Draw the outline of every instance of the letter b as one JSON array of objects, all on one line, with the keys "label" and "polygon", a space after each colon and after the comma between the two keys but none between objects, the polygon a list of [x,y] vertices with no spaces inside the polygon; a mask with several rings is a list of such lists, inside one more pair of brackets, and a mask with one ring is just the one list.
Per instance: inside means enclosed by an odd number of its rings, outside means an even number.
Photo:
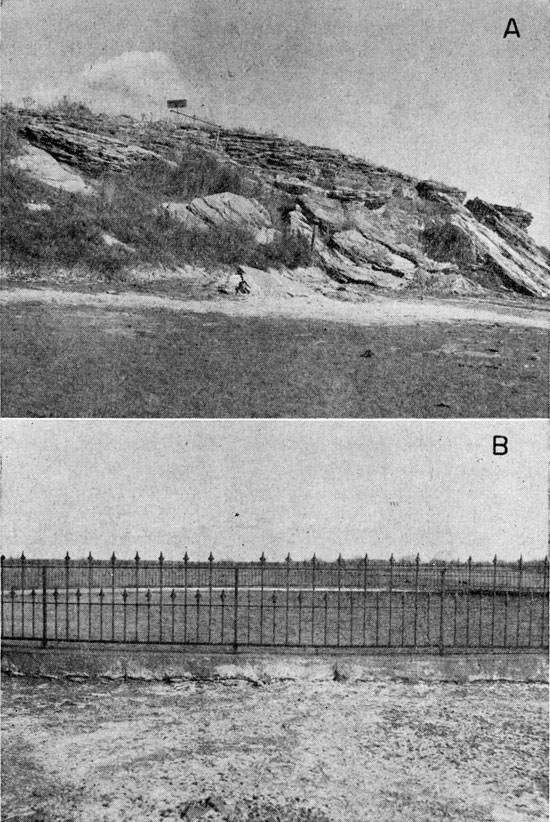
[{"label": "letter b", "polygon": [[493,435],[493,455],[506,455],[508,452],[508,437],[501,435]]}]

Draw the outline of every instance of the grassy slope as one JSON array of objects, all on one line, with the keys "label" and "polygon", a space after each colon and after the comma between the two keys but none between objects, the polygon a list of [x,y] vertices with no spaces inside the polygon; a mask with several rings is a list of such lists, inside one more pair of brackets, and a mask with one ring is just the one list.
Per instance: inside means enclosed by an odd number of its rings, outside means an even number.
[{"label": "grassy slope", "polygon": [[[128,267],[141,263],[173,266],[191,263],[206,265],[247,264],[260,267],[280,264],[291,267],[307,264],[310,258],[308,244],[302,238],[290,235],[283,225],[281,214],[288,205],[283,193],[270,193],[235,168],[219,162],[212,156],[191,145],[183,145],[175,169],[157,161],[145,162],[125,173],[107,174],[95,181],[99,196],[92,197],[61,192],[36,182],[10,165],[9,160],[21,151],[21,141],[18,136],[19,120],[17,113],[3,111],[2,118],[2,263],[10,269],[26,269],[30,274],[58,267],[79,268],[106,281],[120,278]],[[230,192],[259,199],[268,209],[282,235],[268,246],[258,245],[248,230],[223,227],[205,232],[186,229],[158,206],[165,200],[183,201],[220,192]],[[132,248],[131,252],[120,246],[108,248],[102,238],[102,233],[108,233]],[[48,203],[52,211],[31,212],[25,207],[28,202]]]}]

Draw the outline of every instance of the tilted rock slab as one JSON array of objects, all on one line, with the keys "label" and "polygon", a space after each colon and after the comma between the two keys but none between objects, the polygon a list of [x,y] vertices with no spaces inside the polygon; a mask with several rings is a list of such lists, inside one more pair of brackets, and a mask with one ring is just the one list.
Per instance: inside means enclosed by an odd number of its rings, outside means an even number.
[{"label": "tilted rock slab", "polygon": [[106,171],[124,171],[141,162],[153,160],[177,168],[177,164],[163,157],[159,154],[136,145],[129,144],[103,134],[99,134],[59,124],[40,122],[30,122],[22,129],[21,134],[28,142],[45,150],[58,161],[78,168],[86,174],[95,177]]},{"label": "tilted rock slab", "polygon": [[257,242],[262,243],[272,242],[276,235],[269,212],[261,203],[254,199],[227,192],[202,197],[198,197],[187,203],[164,203],[163,205],[171,215],[182,221],[186,227],[206,230],[210,228],[226,225],[249,230]]},{"label": "tilted rock slab", "polygon": [[85,195],[91,195],[95,194],[94,188],[85,182],[82,176],[58,161],[47,152],[34,146],[28,146],[26,152],[14,158],[10,161],[13,166],[28,174],[33,179],[52,188],[65,191],[69,193]]}]

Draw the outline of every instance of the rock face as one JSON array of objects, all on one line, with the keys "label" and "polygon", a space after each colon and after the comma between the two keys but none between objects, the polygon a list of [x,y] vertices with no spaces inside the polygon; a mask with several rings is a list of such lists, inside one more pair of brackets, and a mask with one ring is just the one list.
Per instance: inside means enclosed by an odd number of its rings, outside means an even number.
[{"label": "rock face", "polygon": [[273,228],[271,218],[267,209],[256,200],[247,198],[236,194],[226,192],[193,199],[190,203],[175,203],[169,202],[163,203],[164,208],[173,216],[180,220],[187,227],[201,230],[226,225],[249,230],[258,243],[268,243],[273,241],[276,233]]},{"label": "rock face", "polygon": [[106,135],[93,133],[54,122],[29,122],[20,133],[31,145],[40,147],[61,163],[76,167],[86,175],[96,177],[106,170],[113,172],[124,171],[141,162],[148,160],[153,160],[163,163],[171,162],[156,153],[134,144],[130,144]]},{"label": "rock face", "polygon": [[[20,112],[20,134],[33,146],[30,153],[16,159],[19,167],[48,184],[90,194],[90,180],[107,171],[120,173],[145,160],[175,165],[174,159],[191,148],[239,171],[270,194],[274,201],[285,200],[284,215],[291,231],[304,236],[313,250],[313,264],[338,282],[354,282],[396,290],[419,287],[459,293],[476,293],[481,288],[513,291],[523,295],[550,298],[550,255],[535,244],[526,232],[532,216],[521,209],[466,198],[466,191],[431,180],[421,180],[326,147],[306,145],[272,135],[262,135],[233,130],[206,130],[173,122],[139,123],[127,117],[109,118],[101,114],[75,119],[65,115]],[[226,192],[183,202],[168,201],[162,205],[186,226],[200,231],[223,224],[248,229],[259,243],[269,243],[276,235],[269,212],[257,200]]]},{"label": "rock face", "polygon": [[71,193],[86,195],[91,195],[95,193],[93,187],[87,184],[81,175],[75,172],[58,161],[46,151],[36,147],[28,147],[27,152],[11,160],[12,165],[27,173],[31,177],[41,183],[51,187]]}]

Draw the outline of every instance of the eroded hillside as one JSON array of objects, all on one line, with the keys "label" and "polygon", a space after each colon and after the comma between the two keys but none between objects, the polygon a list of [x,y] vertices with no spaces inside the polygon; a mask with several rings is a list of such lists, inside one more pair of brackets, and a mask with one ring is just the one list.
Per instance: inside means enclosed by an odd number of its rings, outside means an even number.
[{"label": "eroded hillside", "polygon": [[[548,253],[536,245],[527,232],[532,216],[520,209],[488,203],[442,183],[421,180],[330,149],[266,135],[165,121],[149,122],[94,114],[72,105],[65,110],[5,112],[3,211],[14,218],[4,235],[3,261],[9,265],[45,262],[69,266],[83,257],[83,249],[94,248],[88,262],[114,271],[141,264],[181,265],[198,262],[209,265],[243,264],[266,270],[315,266],[327,279],[392,290],[417,289],[472,294],[491,290],[550,298],[550,270]],[[61,227],[52,241],[50,228],[61,221]],[[63,257],[71,242],[76,254]],[[48,260],[44,256],[44,242],[50,250]]]}]

